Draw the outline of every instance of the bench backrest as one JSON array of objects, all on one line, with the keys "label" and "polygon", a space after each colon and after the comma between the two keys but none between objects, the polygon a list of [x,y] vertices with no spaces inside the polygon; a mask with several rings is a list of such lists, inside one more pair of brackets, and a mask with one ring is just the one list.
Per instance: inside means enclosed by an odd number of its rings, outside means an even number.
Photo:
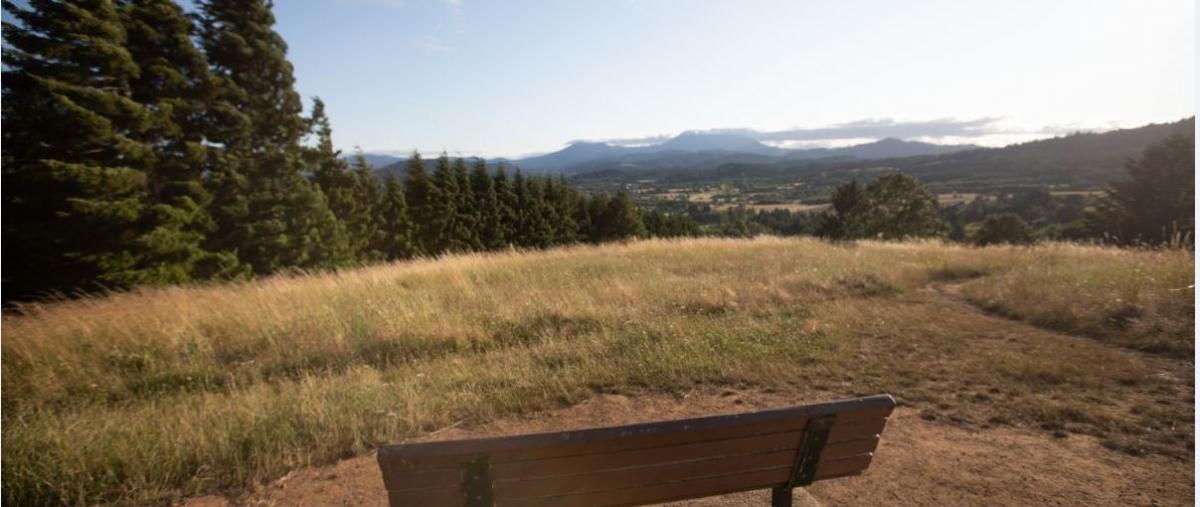
[{"label": "bench backrest", "polygon": [[868,467],[882,430],[896,403],[891,396],[882,395],[842,401],[755,412],[623,426],[494,438],[389,445],[382,447],[377,455],[392,506],[463,506],[486,505],[510,506],[625,505],[671,501],[766,488],[792,488],[820,480],[860,474]]}]

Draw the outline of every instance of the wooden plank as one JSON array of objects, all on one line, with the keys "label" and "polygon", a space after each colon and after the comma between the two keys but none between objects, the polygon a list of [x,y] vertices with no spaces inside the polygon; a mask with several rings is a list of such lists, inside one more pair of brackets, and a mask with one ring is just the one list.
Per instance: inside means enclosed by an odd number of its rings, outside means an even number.
[{"label": "wooden plank", "polygon": [[852,440],[858,440],[869,436],[881,434],[885,427],[887,419],[874,419],[872,420],[862,420],[849,423],[845,423],[835,422],[834,426],[831,430],[827,441],[827,445]]},{"label": "wooden plank", "polygon": [[625,468],[600,472],[544,477],[526,480],[498,481],[492,486],[497,501],[521,498],[555,496],[633,487],[712,476],[720,476],[781,467],[790,467],[795,458],[795,450],[786,450],[700,460],[646,467]]},{"label": "wooden plank", "polygon": [[[798,432],[803,430],[808,419],[784,419],[780,420],[696,430],[689,430],[672,433],[644,433],[628,437],[617,437],[607,441],[581,442],[565,442],[558,446],[537,448],[498,453],[490,456],[493,463],[514,462],[635,450],[708,441],[715,441],[792,431]],[[470,458],[456,455],[410,458],[399,452],[384,457],[381,450],[380,465],[395,470],[408,469],[455,468]]]},{"label": "wooden plank", "polygon": [[827,444],[820,457],[821,461],[829,461],[857,455],[872,453],[876,448],[879,441],[879,435],[872,435],[868,437],[858,440],[845,441],[833,444]]},{"label": "wooden plank", "polygon": [[867,468],[872,460],[873,454],[868,453],[829,461],[823,461],[818,464],[816,479],[819,480],[832,477],[861,472]]},{"label": "wooden plank", "polygon": [[767,488],[783,484],[790,475],[790,466],[772,469],[758,470],[746,473],[702,478],[621,489],[591,492],[571,495],[516,499],[496,502],[498,507],[543,507],[557,506],[576,507],[606,505],[627,505],[664,502]]},{"label": "wooden plank", "polygon": [[631,467],[644,467],[660,464],[777,450],[795,450],[802,435],[798,432],[789,432],[710,442],[705,442],[610,453],[605,453],[540,460],[493,464],[492,476],[495,480],[518,479],[573,474]]},{"label": "wooden plank", "polygon": [[423,469],[409,470],[408,469],[392,470],[384,468],[383,478],[386,489],[391,490],[427,489],[441,487],[456,487],[462,483],[462,468]]},{"label": "wooden plank", "polygon": [[805,420],[818,415],[838,414],[838,419],[848,422],[863,419],[878,419],[889,415],[896,404],[891,396],[881,395],[848,400],[755,412],[592,429],[453,441],[430,442],[383,446],[379,452],[380,461],[417,462],[424,458],[460,455],[472,455],[487,454],[495,460],[505,459],[512,460],[544,458],[554,456],[530,451],[543,448],[561,449],[569,444],[582,444],[630,439],[638,437],[690,432],[787,420]]},{"label": "wooden plank", "polygon": [[399,506],[460,507],[465,505],[465,498],[461,488],[440,488],[431,489],[400,491],[388,491],[389,505],[395,507]]}]

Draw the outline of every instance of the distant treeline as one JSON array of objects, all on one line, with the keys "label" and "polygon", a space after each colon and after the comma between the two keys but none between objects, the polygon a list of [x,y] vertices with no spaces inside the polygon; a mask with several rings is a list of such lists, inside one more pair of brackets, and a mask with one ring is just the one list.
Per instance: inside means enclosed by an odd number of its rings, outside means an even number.
[{"label": "distant treeline", "polygon": [[392,178],[382,182],[361,159],[351,168],[334,149],[324,106],[318,98],[305,116],[283,40],[275,31],[271,3],[265,0],[202,0],[191,14],[171,0],[57,2],[34,0],[24,7],[4,2],[3,143],[3,300],[23,300],[48,294],[245,277],[288,269],[323,269],[365,262],[517,246],[535,248],[640,236],[692,234],[687,222],[653,212],[644,216],[625,195],[583,197],[561,181],[488,170],[480,159],[469,172],[466,161],[441,158],[429,176],[415,154],[405,184]]},{"label": "distant treeline", "polygon": [[916,237],[934,237],[982,245],[999,243],[1026,244],[1042,240],[1080,241],[1128,246],[1165,245],[1194,248],[1195,168],[1193,135],[1177,133],[1145,148],[1140,155],[1125,162],[1123,178],[1110,182],[1104,190],[1093,195],[1070,194],[1057,196],[1044,189],[976,196],[972,201],[940,207],[936,197],[921,181],[907,174],[886,174],[864,184],[855,179],[834,189],[829,210],[819,213],[783,209],[755,210],[742,205],[717,211],[708,205],[689,203],[681,209],[674,202],[663,203],[696,223],[703,234],[744,237],[762,234],[785,235],[816,235],[833,239],[896,239]]}]

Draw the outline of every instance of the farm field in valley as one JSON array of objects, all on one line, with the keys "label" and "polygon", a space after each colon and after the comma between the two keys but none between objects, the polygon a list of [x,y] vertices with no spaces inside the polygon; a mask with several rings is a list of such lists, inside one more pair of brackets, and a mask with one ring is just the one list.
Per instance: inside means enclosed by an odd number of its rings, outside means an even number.
[{"label": "farm field in valley", "polygon": [[[811,488],[818,501],[879,503],[908,494],[911,501],[1024,504],[1056,500],[1192,504],[1194,255],[1180,250],[1125,250],[1064,244],[977,248],[935,242],[843,243],[765,237],[748,240],[716,239],[660,240],[536,251],[462,255],[321,274],[278,276],[238,285],[153,289],[27,307],[4,318],[3,502],[15,505],[61,503],[173,503],[198,497],[239,502],[327,503],[301,485],[320,471],[334,486],[379,480],[366,455],[379,444],[410,439],[495,434],[730,412],[887,392],[901,403],[871,472],[851,481],[867,489],[843,492],[838,481]],[[1062,462],[1105,484],[1086,496],[1069,496],[1084,478],[1054,467]],[[972,467],[995,471],[984,484],[970,479]],[[920,465],[923,471],[908,476],[899,470]]]}]

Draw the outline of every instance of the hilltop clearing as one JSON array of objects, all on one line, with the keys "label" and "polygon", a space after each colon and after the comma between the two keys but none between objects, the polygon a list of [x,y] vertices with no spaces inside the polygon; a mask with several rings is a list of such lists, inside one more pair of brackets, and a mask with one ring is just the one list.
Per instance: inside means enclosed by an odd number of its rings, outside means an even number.
[{"label": "hilltop clearing", "polygon": [[[240,285],[145,290],[25,308],[25,314],[4,317],[4,503],[20,504],[97,502],[160,503],[218,491],[236,499],[293,471],[364,453],[383,442],[414,438],[447,426],[485,427],[488,421],[526,416],[583,402],[598,395],[673,396],[728,390],[777,394],[758,403],[766,406],[890,391],[901,404],[896,444],[901,447],[907,431],[939,431],[1041,442],[1074,463],[1118,460],[1171,483],[1148,499],[1189,504],[1193,441],[1193,256],[1188,252],[1127,250],[1067,245],[973,248],[932,242],[833,244],[814,240],[761,238],[753,240],[650,241],[523,253],[477,254],[378,266],[336,273],[270,278]],[[1013,466],[1046,464],[1032,451],[1012,453]],[[639,413],[645,420],[678,416],[666,409],[663,414]],[[740,407],[712,405],[713,411],[734,412]],[[914,443],[911,452],[934,452]]]}]

